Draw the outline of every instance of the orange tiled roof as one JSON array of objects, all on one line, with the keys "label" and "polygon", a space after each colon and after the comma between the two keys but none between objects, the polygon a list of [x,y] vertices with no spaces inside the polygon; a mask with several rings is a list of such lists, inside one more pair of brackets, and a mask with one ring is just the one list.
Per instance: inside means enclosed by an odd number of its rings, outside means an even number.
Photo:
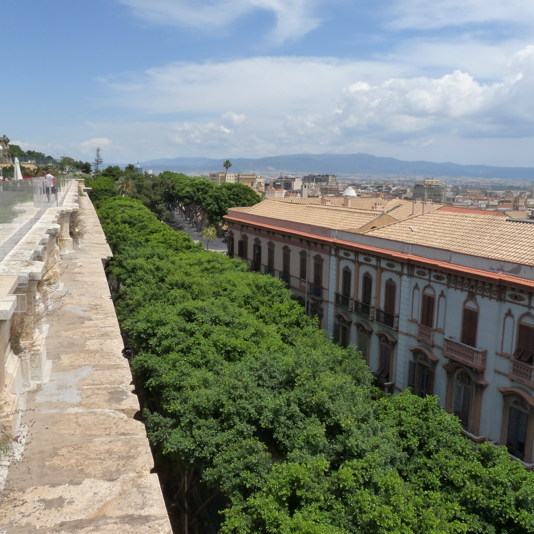
[{"label": "orange tiled roof", "polygon": [[443,208],[425,215],[419,215],[392,225],[367,231],[366,235],[412,244],[447,250],[454,252],[520,264],[534,265],[534,224],[519,222],[508,222],[506,214],[478,210],[448,209]]},{"label": "orange tiled roof", "polygon": [[439,211],[445,212],[464,213],[476,214],[485,215],[503,215],[501,212],[492,210],[481,210],[474,208],[467,208],[452,206],[444,206],[440,208],[439,207]]},{"label": "orange tiled roof", "polygon": [[258,216],[327,228],[336,229],[352,229],[359,228],[371,221],[380,216],[381,212],[373,210],[362,210],[351,208],[344,208],[339,206],[314,204],[310,203],[304,204],[289,202],[283,202],[282,199],[267,199],[251,207],[245,208],[240,208],[239,211]]}]

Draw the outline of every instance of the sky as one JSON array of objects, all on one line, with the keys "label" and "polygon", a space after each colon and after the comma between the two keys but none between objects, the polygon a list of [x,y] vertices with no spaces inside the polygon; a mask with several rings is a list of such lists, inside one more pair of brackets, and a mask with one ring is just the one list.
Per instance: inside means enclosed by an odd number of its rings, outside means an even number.
[{"label": "sky", "polygon": [[66,156],[92,162],[99,146],[104,165],[167,158],[204,156],[224,159],[310,153],[364,153],[401,159],[506,166],[534,166],[534,0],[19,0],[0,3],[0,98],[0,135],[7,135],[13,144],[57,157]]}]

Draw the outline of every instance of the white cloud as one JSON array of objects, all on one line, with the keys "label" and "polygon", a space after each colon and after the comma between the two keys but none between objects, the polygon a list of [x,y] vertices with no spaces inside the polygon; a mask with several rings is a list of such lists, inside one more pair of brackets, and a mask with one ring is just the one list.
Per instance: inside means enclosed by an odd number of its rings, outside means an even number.
[{"label": "white cloud", "polygon": [[94,139],[87,140],[80,143],[79,142],[79,146],[82,152],[85,153],[93,152],[97,147],[102,148],[108,147],[112,145],[112,141],[107,138],[92,138]]},{"label": "white cloud", "polygon": [[[517,154],[515,145],[524,147],[534,132],[534,102],[531,97],[534,86],[534,46],[528,46],[501,59],[500,76],[489,82],[474,75],[467,70],[450,70],[447,74],[435,76],[411,76],[408,68],[400,64],[341,61],[329,58],[252,58],[220,63],[190,64],[174,64],[148,71],[131,83],[108,82],[108,87],[116,93],[115,102],[130,106],[153,120],[149,127],[122,125],[95,128],[95,138],[106,135],[137,151],[136,161],[165,155],[257,156],[303,152],[328,152],[337,153],[363,151],[385,156],[384,147],[397,157],[411,157],[455,160],[451,147],[459,154],[468,147],[475,154],[477,138],[484,145],[499,146],[491,140],[501,139],[504,152]],[[146,143],[138,142],[141,137],[148,139]],[[507,140],[515,139],[516,145]]]},{"label": "white cloud", "polygon": [[196,0],[152,0],[148,2],[144,0],[118,0],[133,9],[135,16],[160,24],[188,27],[209,32],[223,28],[240,18],[257,10],[263,10],[274,14],[276,21],[275,27],[271,33],[271,38],[277,45],[289,40],[297,39],[316,28],[320,24],[320,20],[313,16],[314,6],[321,0],[215,0],[208,2],[200,2]]},{"label": "white cloud", "polygon": [[238,115],[276,117],[306,113],[311,110],[326,111],[332,108],[339,98],[341,88],[350,85],[356,79],[380,80],[387,76],[403,74],[400,67],[374,62],[364,62],[344,61],[331,58],[299,57],[256,57],[217,63],[174,63],[163,67],[151,69],[134,79],[127,80],[117,79],[102,80],[104,84],[118,96],[112,101],[115,106],[125,105],[150,113],[211,113],[220,116],[222,110],[230,110]]},{"label": "white cloud", "polygon": [[393,6],[388,10],[392,20],[389,24],[393,29],[404,29],[431,30],[439,28],[472,25],[478,25],[488,23],[510,23],[522,25],[532,25],[534,21],[534,3],[530,0],[435,0],[431,2],[427,0],[396,0]]},{"label": "white cloud", "polygon": [[245,114],[237,114],[233,112],[227,112],[223,114],[222,113],[221,117],[224,121],[229,122],[234,125],[238,125],[242,124],[246,121],[247,117]]}]

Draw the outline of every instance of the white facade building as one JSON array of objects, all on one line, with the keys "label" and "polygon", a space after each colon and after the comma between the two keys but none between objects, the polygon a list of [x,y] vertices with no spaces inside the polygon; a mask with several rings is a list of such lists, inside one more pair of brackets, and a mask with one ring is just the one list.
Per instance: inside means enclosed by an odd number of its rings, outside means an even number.
[{"label": "white facade building", "polygon": [[303,302],[309,314],[319,317],[322,328],[328,330],[340,344],[356,346],[368,363],[380,386],[386,391],[397,392],[410,386],[419,395],[435,394],[443,407],[460,418],[466,434],[476,442],[489,441],[506,445],[511,454],[528,464],[533,464],[534,418],[534,220],[512,220],[502,213],[449,207],[428,203],[400,201],[378,202],[374,198],[328,199],[267,200],[254,207],[230,209],[227,219],[229,227],[229,254],[242,257],[253,269],[280,277]]}]

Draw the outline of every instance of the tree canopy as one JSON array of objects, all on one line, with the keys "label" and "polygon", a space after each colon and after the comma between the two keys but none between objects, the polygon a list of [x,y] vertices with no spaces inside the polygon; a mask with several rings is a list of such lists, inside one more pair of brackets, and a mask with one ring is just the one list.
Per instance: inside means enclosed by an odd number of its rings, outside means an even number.
[{"label": "tree canopy", "polygon": [[[374,388],[368,367],[354,348],[344,348],[332,343],[278,279],[249,271],[243,262],[203,250],[186,235],[169,229],[135,199],[117,196],[104,199],[101,188],[97,210],[114,255],[107,269],[121,328],[133,351],[132,367],[144,407],[143,415],[166,492],[182,522],[187,519],[191,532],[205,532],[215,509],[222,513],[221,533],[308,533],[319,534],[372,533],[534,533],[534,477],[502,449],[484,443],[477,449],[462,436],[460,421],[440,408],[434,397],[419,398],[408,391],[393,397]],[[161,180],[181,181],[180,187],[191,187],[186,177],[162,176]],[[194,193],[187,193],[179,202],[194,202]]]}]

